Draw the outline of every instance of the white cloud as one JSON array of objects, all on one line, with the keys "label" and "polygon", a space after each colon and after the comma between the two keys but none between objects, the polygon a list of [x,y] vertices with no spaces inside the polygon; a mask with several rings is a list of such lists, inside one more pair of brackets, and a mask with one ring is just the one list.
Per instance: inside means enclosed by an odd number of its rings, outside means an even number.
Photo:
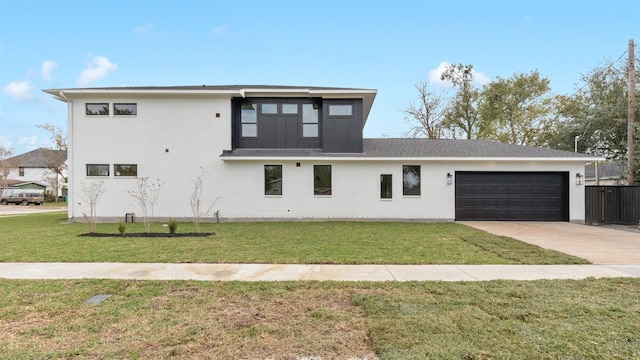
[{"label": "white cloud", "polygon": [[[436,68],[429,71],[428,76],[429,84],[440,88],[449,89],[453,88],[451,82],[444,80],[440,80],[442,75],[450,63],[444,61],[439,64]],[[480,72],[474,69],[473,72],[473,84],[477,86],[481,86],[491,82],[491,78]]]},{"label": "white cloud", "polygon": [[76,83],[80,86],[86,86],[104,77],[108,74],[114,72],[117,68],[117,64],[112,63],[108,58],[101,56],[95,56],[92,62],[80,75]]},{"label": "white cloud", "polygon": [[3,92],[13,100],[16,101],[26,101],[33,98],[32,90],[33,92],[33,84],[29,81],[13,81],[3,88]]},{"label": "white cloud", "polygon": [[34,136],[26,137],[21,137],[19,140],[19,144],[22,145],[38,145],[38,136],[36,135],[32,135]]},{"label": "white cloud", "polygon": [[445,80],[441,80],[441,76],[444,72],[449,64],[448,62],[441,62],[437,68],[433,69],[428,72],[428,81],[430,85],[442,88],[449,89],[453,87],[451,83]]},{"label": "white cloud", "polygon": [[57,66],[58,68],[58,63],[49,60],[45,60],[42,65],[41,71],[41,75],[43,79],[47,81],[51,81],[52,79],[52,72]]}]

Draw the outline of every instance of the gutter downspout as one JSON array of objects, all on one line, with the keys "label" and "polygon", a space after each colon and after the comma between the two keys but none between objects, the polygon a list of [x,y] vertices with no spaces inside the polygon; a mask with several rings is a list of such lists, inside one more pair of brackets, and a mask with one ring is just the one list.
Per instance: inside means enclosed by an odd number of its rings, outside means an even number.
[{"label": "gutter downspout", "polygon": [[75,188],[74,184],[73,167],[74,162],[73,149],[73,101],[64,95],[64,91],[60,90],[59,94],[60,98],[64,100],[67,104],[67,109],[68,113],[67,120],[67,176],[68,180],[67,183],[68,189],[67,193],[68,215],[68,220],[71,221],[75,218],[75,192],[71,190]]}]

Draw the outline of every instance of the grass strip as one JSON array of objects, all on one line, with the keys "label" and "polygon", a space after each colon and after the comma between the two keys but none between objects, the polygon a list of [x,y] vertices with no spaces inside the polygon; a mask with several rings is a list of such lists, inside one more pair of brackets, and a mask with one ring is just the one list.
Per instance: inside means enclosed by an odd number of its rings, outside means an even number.
[{"label": "grass strip", "polygon": [[[0,218],[0,228],[8,229],[0,239],[0,261],[9,262],[120,262],[139,263],[150,262],[173,263],[263,263],[302,264],[561,264],[586,263],[586,261],[511,239],[494,235],[456,223],[332,222],[282,222],[202,224],[202,232],[216,233],[210,237],[127,238],[118,236],[117,224],[97,224],[98,233],[113,233],[112,237],[103,238],[78,236],[87,232],[87,225],[80,223],[66,223],[66,213],[44,213]],[[191,223],[178,223],[177,234],[194,232],[196,227]],[[143,224],[126,224],[125,233],[144,232]],[[168,229],[160,224],[154,224],[151,231],[168,233]]]},{"label": "grass strip", "polygon": [[[637,359],[640,355],[640,303],[636,300],[640,289],[640,279],[590,279],[582,280],[499,281],[447,283],[443,282],[375,283],[313,282],[208,282],[83,280],[49,281],[0,280],[0,359],[69,358],[193,358],[290,359],[316,357],[326,359],[361,359],[374,353],[382,359]],[[101,293],[113,295],[98,305],[85,304],[86,300]]]}]

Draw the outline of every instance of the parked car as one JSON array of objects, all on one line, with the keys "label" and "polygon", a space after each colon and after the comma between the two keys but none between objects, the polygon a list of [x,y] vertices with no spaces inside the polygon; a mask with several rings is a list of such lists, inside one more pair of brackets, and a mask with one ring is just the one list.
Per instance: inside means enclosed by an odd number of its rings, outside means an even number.
[{"label": "parked car", "polygon": [[11,188],[7,188],[2,191],[0,201],[3,205],[7,205],[10,203],[26,205],[33,204],[40,205],[45,202],[44,194],[44,190],[30,189]]}]

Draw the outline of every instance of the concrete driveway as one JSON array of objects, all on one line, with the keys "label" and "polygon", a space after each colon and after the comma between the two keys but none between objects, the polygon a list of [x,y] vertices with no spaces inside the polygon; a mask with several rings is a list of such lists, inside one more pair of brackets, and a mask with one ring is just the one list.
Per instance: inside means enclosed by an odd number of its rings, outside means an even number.
[{"label": "concrete driveway", "polygon": [[459,223],[495,234],[511,237],[544,248],[558,251],[588,260],[595,264],[640,264],[640,233],[624,231],[596,226],[592,226],[573,223],[557,222],[499,222],[465,221]]}]

